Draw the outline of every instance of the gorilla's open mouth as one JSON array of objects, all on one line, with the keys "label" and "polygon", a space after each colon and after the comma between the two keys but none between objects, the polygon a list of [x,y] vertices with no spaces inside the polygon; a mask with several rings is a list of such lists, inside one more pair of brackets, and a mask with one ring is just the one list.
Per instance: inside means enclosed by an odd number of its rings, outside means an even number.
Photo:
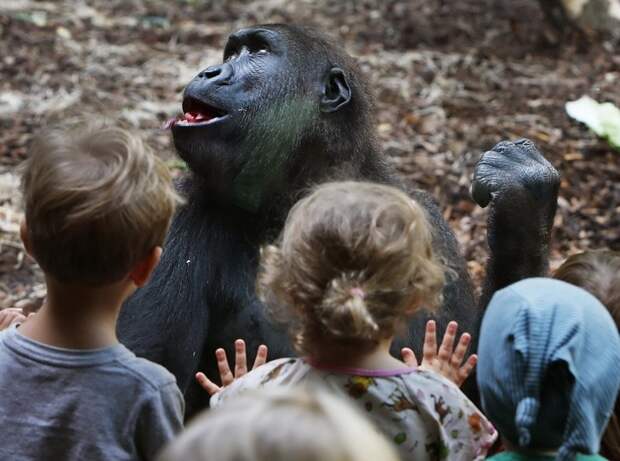
[{"label": "gorilla's open mouth", "polygon": [[192,97],[185,97],[182,104],[183,111],[183,115],[169,121],[165,124],[165,128],[169,128],[173,126],[195,126],[212,124],[227,118],[229,114],[225,111]]}]

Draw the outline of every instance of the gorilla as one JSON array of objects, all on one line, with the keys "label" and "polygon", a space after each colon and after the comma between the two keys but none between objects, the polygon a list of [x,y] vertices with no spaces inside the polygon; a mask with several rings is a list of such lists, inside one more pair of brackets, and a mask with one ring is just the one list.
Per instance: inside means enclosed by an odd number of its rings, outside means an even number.
[{"label": "gorilla", "polygon": [[[212,380],[218,377],[213,351],[222,346],[231,354],[234,338],[245,338],[250,356],[260,343],[268,344],[271,358],[293,354],[286,333],[268,322],[254,289],[260,247],[278,236],[290,207],[314,184],[335,179],[355,179],[383,183],[406,189],[381,154],[375,134],[375,111],[368,83],[363,78],[353,58],[331,39],[312,29],[293,25],[271,24],[242,29],[231,34],[224,49],[223,63],[203,70],[184,88],[182,117],[170,123],[175,148],[192,172],[180,186],[188,200],[173,220],[160,263],[148,285],[138,291],[125,303],[118,324],[119,339],[137,354],[166,366],[175,376],[186,397],[188,416],[208,404],[208,396],[193,381],[194,372],[203,369]],[[560,176],[528,139],[501,143],[483,155],[475,170],[471,195],[480,206],[490,205],[488,224],[489,259],[486,280],[478,304],[455,238],[433,199],[424,191],[412,189],[409,193],[426,208],[434,231],[434,246],[448,268],[443,307],[434,316],[441,332],[452,318],[473,335],[475,345],[483,310],[494,291],[522,278],[544,274],[547,270],[548,246],[556,204]],[[427,315],[422,313],[412,321],[408,333],[394,349],[406,344],[420,352]]]}]

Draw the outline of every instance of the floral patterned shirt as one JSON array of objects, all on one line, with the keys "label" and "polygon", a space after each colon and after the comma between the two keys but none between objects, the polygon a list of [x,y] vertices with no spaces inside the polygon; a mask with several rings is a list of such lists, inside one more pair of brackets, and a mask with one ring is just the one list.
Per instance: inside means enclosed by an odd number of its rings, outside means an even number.
[{"label": "floral patterned shirt", "polygon": [[324,385],[353,399],[367,414],[376,427],[395,443],[403,460],[430,461],[440,460],[459,461],[483,460],[497,437],[497,432],[481,412],[460,390],[455,384],[434,372],[415,368],[405,368],[398,370],[330,369],[310,366],[304,359],[286,358],[269,362],[240,378],[211,398],[211,406],[215,407],[244,391],[264,386],[307,384]]}]

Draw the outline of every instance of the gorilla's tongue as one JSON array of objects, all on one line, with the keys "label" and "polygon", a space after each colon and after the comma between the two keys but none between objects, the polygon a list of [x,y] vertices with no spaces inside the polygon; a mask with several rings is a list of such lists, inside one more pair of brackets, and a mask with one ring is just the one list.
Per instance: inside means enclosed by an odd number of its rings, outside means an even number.
[{"label": "gorilla's tongue", "polygon": [[190,125],[200,123],[207,122],[215,117],[215,115],[207,113],[199,112],[186,112],[181,116],[172,118],[168,120],[162,125],[162,129],[166,130],[170,128],[179,123],[183,125]]},{"label": "gorilla's tongue", "polygon": [[196,124],[209,121],[214,118],[214,115],[206,113],[196,112],[187,112],[182,115],[184,116],[172,118],[168,120],[162,125],[162,129],[168,129],[175,125],[179,124],[177,123],[188,125],[192,124]]},{"label": "gorilla's tongue", "polygon": [[213,118],[212,114],[208,114],[197,112],[188,112],[184,113],[184,120],[188,123],[192,124],[193,123],[199,123],[207,121]]}]

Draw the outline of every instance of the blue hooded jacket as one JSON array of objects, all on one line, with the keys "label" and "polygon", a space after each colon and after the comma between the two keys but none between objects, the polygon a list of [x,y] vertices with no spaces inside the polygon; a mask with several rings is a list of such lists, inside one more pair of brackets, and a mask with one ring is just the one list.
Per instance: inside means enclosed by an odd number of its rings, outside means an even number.
[{"label": "blue hooded jacket", "polygon": [[553,279],[533,278],[518,282],[497,292],[492,298],[482,322],[478,352],[477,379],[484,411],[503,436],[517,447],[528,449],[558,450],[557,461],[574,460],[576,453],[593,454],[598,452],[600,440],[612,411],[620,386],[620,336],[612,318],[604,306],[593,296],[581,288]]}]

